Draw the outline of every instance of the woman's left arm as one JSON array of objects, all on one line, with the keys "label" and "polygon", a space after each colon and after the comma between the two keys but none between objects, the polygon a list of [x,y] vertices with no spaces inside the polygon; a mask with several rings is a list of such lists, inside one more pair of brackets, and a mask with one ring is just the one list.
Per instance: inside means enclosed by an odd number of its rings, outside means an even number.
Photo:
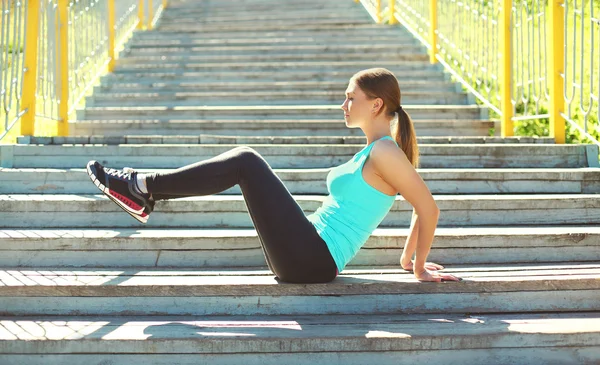
[{"label": "woman's left arm", "polygon": [[[419,217],[416,213],[416,211],[413,207],[413,214],[411,219],[411,223],[408,236],[404,246],[400,260],[400,264],[403,269],[409,271],[413,271],[414,263],[413,257],[416,250],[418,238],[419,224]],[[425,262],[425,268],[429,270],[440,270],[444,269],[444,266],[431,262]]]},{"label": "woman's left arm", "polygon": [[418,236],[419,225],[418,216],[414,207],[409,231],[400,260],[400,266],[406,270],[412,270],[412,259],[416,248]]},{"label": "woman's left arm", "polygon": [[[371,152],[371,156],[374,166],[378,173],[386,182],[397,190],[409,203],[413,205],[413,215],[411,221],[411,227],[400,262],[401,266],[406,270],[413,270],[415,263],[412,259],[413,255],[418,248],[419,232],[420,228],[419,208],[424,212],[430,212],[429,206],[432,205],[437,209],[431,193],[402,150],[400,149],[391,141],[382,140],[376,142]],[[439,270],[444,267],[434,263],[426,262],[421,258],[421,267],[430,270]],[[431,232],[431,239],[433,239],[433,232]]]}]

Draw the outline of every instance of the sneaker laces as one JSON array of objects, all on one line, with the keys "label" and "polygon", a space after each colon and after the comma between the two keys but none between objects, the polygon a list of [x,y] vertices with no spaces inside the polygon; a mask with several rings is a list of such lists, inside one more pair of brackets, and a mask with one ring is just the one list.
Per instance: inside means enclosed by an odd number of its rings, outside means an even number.
[{"label": "sneaker laces", "polygon": [[105,174],[123,179],[131,179],[131,169],[127,171],[124,170],[126,169],[120,170],[109,168],[105,168],[104,170]]}]

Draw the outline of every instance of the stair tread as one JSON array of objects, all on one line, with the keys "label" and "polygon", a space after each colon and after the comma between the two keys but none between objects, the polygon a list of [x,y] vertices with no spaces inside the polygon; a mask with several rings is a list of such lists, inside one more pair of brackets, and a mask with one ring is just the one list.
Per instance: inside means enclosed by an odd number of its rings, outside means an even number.
[{"label": "stair tread", "polygon": [[[495,169],[487,168],[475,169],[419,168],[417,170],[434,195],[447,194],[455,195],[490,194],[533,194],[548,193],[595,194],[600,193],[600,168],[518,168],[501,168]],[[92,194],[97,193],[96,187],[88,183],[89,179],[85,168],[0,168],[0,180],[6,184],[0,184],[0,194]],[[293,169],[273,169],[293,195],[308,194],[327,194],[325,179],[331,168],[319,168]],[[137,168],[139,172],[144,173],[173,171],[175,169]],[[239,186],[215,195],[239,194]]]},{"label": "stair tread", "polygon": [[[373,65],[372,61],[363,60],[349,61],[320,61],[322,60],[310,61],[301,60],[297,61],[270,61],[254,62],[250,64],[246,62],[229,62],[225,64],[222,62],[215,62],[177,63],[180,67],[186,65],[185,69],[194,67],[198,68],[219,67],[231,68],[238,67],[248,71],[256,67],[269,67],[267,68],[280,67],[289,70],[291,74],[299,71],[293,68],[305,68],[304,72],[327,72],[327,70],[335,70],[339,72],[346,70],[353,71],[360,67],[368,67]],[[406,66],[417,68],[421,71],[428,71],[442,74],[437,66],[428,64],[426,61],[412,60],[383,60],[377,62],[382,67],[389,67],[395,69],[401,69]],[[307,71],[306,68],[314,67],[316,71]],[[123,72],[121,65],[121,69],[115,69],[115,73]],[[163,68],[157,68],[159,71]]]},{"label": "stair tread", "polygon": [[[245,81],[235,81],[227,82],[225,85],[221,82],[206,82],[190,80],[184,81],[171,80],[157,81],[156,82],[143,79],[129,82],[116,81],[99,85],[100,88],[117,87],[123,85],[130,87],[137,85],[149,86],[157,90],[156,88],[161,87],[173,86],[178,87],[172,90],[181,90],[180,87],[187,87],[191,88],[202,87],[222,87],[227,86],[233,89],[239,89],[242,85],[253,89],[259,86],[267,86],[272,89],[284,86],[292,86],[296,87],[305,86],[310,86],[320,90],[327,88],[339,88],[341,89],[347,87],[346,82],[330,81],[326,80],[320,81],[313,81],[309,80],[299,81],[277,81],[268,83],[253,80]],[[408,84],[411,86],[435,85],[440,87],[449,85],[446,81],[421,80],[403,81],[403,85]]]},{"label": "stair tread", "polygon": [[[518,201],[522,200],[527,201],[546,201],[550,202],[559,200],[562,201],[596,201],[600,200],[600,194],[463,194],[459,195],[433,194],[434,199],[441,204],[448,202],[450,207],[453,202],[468,201]],[[86,202],[102,200],[109,200],[104,195],[100,194],[0,194],[0,201],[73,201]],[[167,204],[187,203],[194,202],[233,201],[244,202],[244,197],[240,194],[235,195],[211,195],[203,196],[185,197],[169,200]],[[295,201],[315,201],[322,202],[328,194],[305,194],[301,195],[293,194]],[[404,201],[402,195],[396,194],[395,201]]]},{"label": "stair tread", "polygon": [[[179,239],[190,239],[183,246],[192,249],[201,246],[207,249],[223,249],[220,244],[212,244],[216,239],[257,238],[257,233],[255,229],[208,228],[202,229],[166,228],[162,229],[150,228],[138,228],[132,229],[124,228],[110,229],[68,228],[57,229],[49,228],[34,229],[22,228],[0,229],[0,241],[8,242],[6,247],[0,246],[4,250],[38,249],[39,242],[30,246],[25,242],[13,247],[14,241],[25,241],[29,242],[45,240],[78,240],[71,245],[77,246],[83,240],[93,240],[104,239],[112,246],[116,245],[122,249],[130,246],[123,246],[125,241],[156,240],[171,239],[162,248],[168,245],[181,246]],[[444,238],[463,238],[467,236],[482,239],[480,246],[495,246],[494,244],[488,245],[483,239],[490,236],[519,237],[550,236],[565,236],[571,241],[556,243],[557,245],[582,244],[600,245],[600,241],[583,242],[583,237],[600,235],[600,227],[583,225],[563,226],[554,225],[552,226],[522,227],[505,227],[499,226],[477,227],[440,227],[436,229],[436,236],[440,242],[436,243],[433,249],[458,244],[453,241],[445,245]],[[410,232],[410,228],[376,228],[372,234],[372,238],[404,237]],[[404,244],[398,240],[376,246],[380,247],[400,247]],[[375,244],[366,243],[365,248],[375,248]],[[251,247],[258,247],[258,242],[252,242]],[[130,248],[141,249],[138,245]],[[200,242],[201,239],[208,242]],[[82,248],[88,247],[82,244]],[[236,248],[241,246],[237,243]]]},{"label": "stair tread", "polygon": [[[131,144],[145,145],[180,144],[194,144],[205,145],[210,144],[239,143],[247,145],[258,144],[281,145],[289,145],[293,144],[306,145],[318,144],[323,145],[354,145],[366,143],[365,137],[361,136],[243,136],[208,134],[172,135],[153,135],[126,134],[119,136],[83,135],[65,137],[17,137],[18,145],[33,145],[37,144],[50,145],[81,144],[108,144],[112,145]],[[420,136],[416,138],[419,145],[440,144],[556,144],[553,137],[522,137],[466,136],[453,137],[441,136]]]},{"label": "stair tread", "polygon": [[[199,353],[271,352],[312,351],[372,351],[373,341],[384,340],[388,351],[417,350],[431,348],[489,348],[510,346],[515,347],[547,347],[583,345],[600,346],[600,312],[583,313],[493,314],[441,314],[415,315],[399,314],[377,315],[325,315],[189,316],[52,316],[4,317],[0,329],[0,347],[2,353],[63,353],[54,346],[56,340],[62,340],[72,353],[87,352],[135,353],[148,351],[146,347],[151,342],[154,352],[165,353],[176,352]],[[211,346],[217,340],[222,343],[222,347]],[[461,337],[460,346],[452,342]]]},{"label": "stair tread", "polygon": [[[227,119],[205,120],[199,119],[195,120],[191,119],[180,119],[174,118],[167,120],[156,121],[152,119],[144,118],[140,119],[126,119],[122,120],[116,119],[86,119],[69,122],[73,125],[84,124],[110,124],[114,123],[125,124],[140,124],[155,127],[160,127],[164,125],[177,124],[186,124],[191,125],[195,124],[211,126],[216,126],[223,125],[228,126],[231,124],[241,127],[247,126],[250,127],[254,124],[258,124],[262,127],[280,127],[288,129],[294,126],[315,126],[328,127],[323,124],[330,124],[340,129],[344,129],[338,118],[301,120],[291,119],[256,119],[250,118],[242,120],[238,119]],[[436,119],[426,118],[422,119],[414,120],[415,125],[436,124],[464,124],[466,125],[474,123],[489,124],[495,121],[487,119]]]},{"label": "stair tread", "polygon": [[[327,110],[341,111],[340,105],[324,104],[322,105],[261,105],[251,106],[241,105],[243,106],[235,105],[211,106],[198,105],[190,106],[180,106],[172,109],[179,110],[268,110]],[[426,109],[471,110],[484,109],[480,106],[475,104],[459,105],[438,105],[416,104],[406,106],[407,111],[414,109]],[[141,109],[148,110],[164,110],[166,107],[158,106],[143,106],[139,107],[133,106],[111,107],[87,107],[86,111],[105,110],[137,110]]]},{"label": "stair tread", "polygon": [[[118,155],[123,155],[134,152],[146,157],[160,157],[177,155],[184,156],[196,155],[200,160],[202,154],[198,155],[198,151],[205,154],[216,155],[240,146],[235,143],[214,143],[212,144],[132,144],[110,145],[101,144],[51,145],[16,145],[12,147],[14,155],[31,156],[58,156],[75,151],[86,153],[102,154],[107,153]],[[531,156],[529,160],[520,154],[524,152],[564,156],[571,155],[579,155],[585,153],[586,145],[566,144],[530,143],[507,144],[503,143],[468,143],[444,144],[436,143],[428,144],[422,143],[419,147],[420,157],[440,155],[470,156],[475,155],[480,158],[489,157],[496,151],[501,151],[507,155],[518,155],[526,162],[533,163],[536,157],[540,159],[548,156]],[[305,155],[296,157],[319,156],[325,155],[329,157],[350,157],[366,146],[364,143],[342,144],[283,144],[258,143],[250,145],[263,156],[296,156],[301,150]]]},{"label": "stair tread", "polygon": [[578,264],[572,262],[568,264],[545,264],[478,266],[454,265],[443,270],[463,278],[462,282],[424,283],[417,281],[413,274],[400,268],[346,269],[332,282],[316,284],[297,284],[280,282],[270,270],[254,270],[246,268],[218,268],[198,270],[114,268],[106,269],[86,268],[49,270],[45,268],[30,268],[6,269],[0,271],[0,297],[16,295],[23,296],[159,296],[290,295],[294,296],[329,295],[415,294],[500,292],[523,291],[600,290],[600,262]]},{"label": "stair tread", "polygon": [[[256,229],[208,228],[203,229],[183,228],[140,228],[130,229],[126,228],[112,229],[47,228],[39,229],[16,228],[14,229],[0,229],[0,238],[29,239],[70,238],[76,239],[85,238],[125,238],[129,239],[154,238],[202,238],[257,237]],[[472,236],[486,236],[493,235],[516,236],[543,235],[558,235],[567,234],[571,235],[588,234],[600,234],[600,227],[582,225],[554,226],[522,227],[504,227],[500,226],[478,227],[441,227],[436,229],[436,237],[459,237],[467,235]],[[376,228],[372,235],[384,237],[404,235],[410,232],[409,228]]]},{"label": "stair tread", "polygon": [[[448,174],[477,174],[492,178],[496,175],[512,174],[514,177],[525,176],[537,177],[538,174],[569,174],[566,176],[560,176],[566,179],[575,174],[593,174],[600,173],[600,168],[596,167],[575,167],[571,168],[418,168],[417,171],[421,174],[437,174],[441,175]],[[44,167],[36,168],[6,168],[0,167],[0,173],[12,174],[23,173],[82,173],[86,172],[86,168],[48,168]],[[323,173],[329,172],[332,168],[274,168],[273,171],[283,174],[314,175],[321,177]],[[143,172],[162,172],[173,171],[173,168],[136,168],[136,171]],[[574,178],[579,181],[579,176]]]},{"label": "stair tread", "polygon": [[[275,91],[214,91],[210,90],[200,91],[162,91],[149,88],[142,91],[118,92],[100,92],[94,93],[94,98],[102,97],[107,98],[111,96],[118,97],[150,97],[161,97],[165,96],[174,97],[193,96],[197,97],[204,96],[244,96],[253,97],[279,95],[282,96],[310,95],[325,96],[338,96],[343,99],[342,93],[337,91],[323,91],[322,89],[295,91],[291,90],[287,91],[283,91],[279,90]],[[403,97],[410,96],[417,96],[430,95],[438,97],[443,96],[464,96],[468,93],[460,92],[440,90],[436,91],[417,91],[403,92]]]},{"label": "stair tread", "polygon": [[[201,47],[205,51],[214,51],[223,50],[230,51],[239,50],[244,51],[267,50],[275,50],[279,51],[290,50],[327,51],[335,49],[354,51],[359,51],[363,49],[379,49],[383,51],[401,51],[407,48],[421,49],[421,45],[412,44],[408,45],[394,43],[393,45],[385,44],[375,44],[371,43],[359,44],[340,43],[336,44],[317,44],[313,43],[304,45],[256,45],[224,46],[220,44],[212,44],[206,47]],[[193,55],[195,44],[186,44],[182,46],[174,45],[168,48],[179,48],[186,51],[186,54]],[[151,46],[138,49],[147,52],[154,47]],[[163,56],[167,59],[174,56],[173,54],[167,54]],[[137,56],[145,52],[136,53]],[[128,54],[125,58],[132,54]]]}]

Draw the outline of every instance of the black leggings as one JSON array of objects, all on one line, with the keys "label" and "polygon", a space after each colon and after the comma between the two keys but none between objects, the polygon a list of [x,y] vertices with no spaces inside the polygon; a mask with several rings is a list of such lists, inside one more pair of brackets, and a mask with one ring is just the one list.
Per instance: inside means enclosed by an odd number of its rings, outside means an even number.
[{"label": "black leggings", "polygon": [[212,158],[180,168],[172,172],[149,174],[146,178],[148,190],[156,200],[216,194],[239,184],[251,218],[255,227],[269,268],[281,281],[297,283],[320,283],[332,281],[338,274],[338,270],[326,244],[282,182],[262,156],[250,147],[242,146],[230,150]]}]

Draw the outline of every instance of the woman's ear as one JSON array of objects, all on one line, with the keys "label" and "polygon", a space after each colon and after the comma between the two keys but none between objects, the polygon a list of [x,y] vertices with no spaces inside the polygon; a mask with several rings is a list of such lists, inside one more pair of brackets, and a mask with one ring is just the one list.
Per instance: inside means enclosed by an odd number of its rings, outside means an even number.
[{"label": "woman's ear", "polygon": [[372,113],[379,114],[379,113],[383,106],[383,100],[380,98],[376,98],[375,101],[372,111]]}]

